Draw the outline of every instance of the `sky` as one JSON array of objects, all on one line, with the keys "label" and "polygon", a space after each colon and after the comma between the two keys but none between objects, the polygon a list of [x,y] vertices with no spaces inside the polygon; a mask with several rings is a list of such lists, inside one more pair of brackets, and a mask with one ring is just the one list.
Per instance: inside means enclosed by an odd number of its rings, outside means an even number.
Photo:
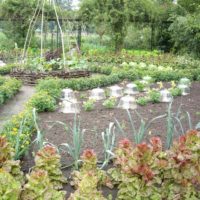
[{"label": "sky", "polygon": [[79,0],[73,0],[73,7],[76,8],[78,7]]}]

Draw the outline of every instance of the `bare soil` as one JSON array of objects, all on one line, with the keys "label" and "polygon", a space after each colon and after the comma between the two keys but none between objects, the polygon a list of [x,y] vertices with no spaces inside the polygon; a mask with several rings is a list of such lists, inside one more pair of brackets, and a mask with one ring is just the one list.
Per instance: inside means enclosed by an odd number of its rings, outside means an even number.
[{"label": "bare soil", "polygon": [[[119,121],[124,128],[124,130],[127,134],[126,133],[126,137],[133,140],[133,133],[128,117],[127,112],[124,110],[116,108],[114,109],[107,109],[102,106],[103,101],[97,102],[94,111],[87,112],[82,109],[79,115],[81,121],[81,128],[86,130],[84,137],[84,142],[82,150],[89,148],[94,149],[98,156],[99,161],[103,159],[103,145],[102,141],[101,134],[108,127],[110,122],[115,122],[115,118]],[[68,125],[73,124],[74,116],[73,114],[64,114],[57,111],[50,113],[43,113],[39,115],[40,119],[40,125],[41,129],[45,131],[47,140],[57,146],[63,143],[72,143],[72,134],[66,132],[62,126],[58,124],[52,127],[53,122],[58,121],[64,122]],[[200,120],[200,83],[196,82],[192,84],[192,85],[190,94],[186,96],[176,97],[173,102],[172,111],[176,113],[181,103],[182,105],[182,110],[189,112],[191,117],[192,122],[194,127]],[[149,104],[145,106],[138,106],[136,110],[142,117],[146,121],[150,120],[153,118],[166,113],[168,107],[168,103],[160,103],[156,104]],[[166,140],[166,118],[164,119],[160,119],[154,122],[150,127],[145,137],[146,141],[150,137],[155,135],[161,137],[164,145]],[[66,151],[61,151],[62,161],[62,165],[70,165],[73,161]],[[34,164],[32,158],[28,155],[29,159],[25,158],[23,162],[23,169],[26,171]],[[130,112],[134,120],[136,127],[139,128],[140,124],[140,119],[133,110]],[[183,122],[185,131],[189,129],[188,121],[186,117],[183,120]],[[103,189],[105,194],[112,193],[116,196],[116,189],[111,191],[108,189]],[[62,171],[68,178],[70,175],[70,171],[73,169],[69,168]],[[123,137],[116,129],[116,143]],[[68,197],[73,190],[68,183],[68,185],[64,188],[68,191]],[[80,97],[84,93],[77,93],[77,98],[81,101]]]}]

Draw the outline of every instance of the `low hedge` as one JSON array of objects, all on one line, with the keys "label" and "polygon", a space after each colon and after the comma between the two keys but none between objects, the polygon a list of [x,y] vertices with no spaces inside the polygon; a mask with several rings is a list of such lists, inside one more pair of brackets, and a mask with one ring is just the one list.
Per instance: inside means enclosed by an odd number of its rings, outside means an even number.
[{"label": "low hedge", "polygon": [[16,79],[12,78],[7,78],[5,79],[1,78],[0,81],[0,105],[1,105],[6,102],[6,101],[14,96],[20,89],[22,85],[22,82]]},{"label": "low hedge", "polygon": [[5,65],[7,66],[0,67],[0,75],[5,75],[10,73],[13,67],[13,65]]}]

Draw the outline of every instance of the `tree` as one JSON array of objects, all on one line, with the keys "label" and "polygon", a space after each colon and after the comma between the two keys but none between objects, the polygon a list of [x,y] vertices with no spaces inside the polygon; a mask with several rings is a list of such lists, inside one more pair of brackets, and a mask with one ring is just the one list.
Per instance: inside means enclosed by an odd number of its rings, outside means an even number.
[{"label": "tree", "polygon": [[199,11],[200,7],[200,0],[178,0],[178,4],[182,7],[188,12],[190,13],[194,13],[198,11]]},{"label": "tree", "polygon": [[32,14],[34,12],[36,5],[36,1],[34,0],[28,0],[30,1],[24,0],[5,0],[1,5],[1,11],[0,9],[1,16],[7,20],[4,24],[4,30],[5,34],[15,42],[21,47],[22,47],[24,43],[24,39],[25,39]]}]

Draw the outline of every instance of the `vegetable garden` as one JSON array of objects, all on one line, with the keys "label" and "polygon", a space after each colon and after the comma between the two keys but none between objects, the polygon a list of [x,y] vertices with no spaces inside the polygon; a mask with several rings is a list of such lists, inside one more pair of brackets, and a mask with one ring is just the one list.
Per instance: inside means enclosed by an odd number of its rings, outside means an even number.
[{"label": "vegetable garden", "polygon": [[[4,42],[0,42],[0,110],[1,120],[6,116],[4,112],[10,105],[22,107],[18,100],[18,96],[22,95],[22,87],[29,85],[23,96],[31,95],[24,105],[21,113],[17,109],[14,114],[8,110],[10,118],[6,123],[3,119],[0,128],[0,200],[88,200],[109,200],[113,199],[122,200],[200,200],[200,83],[200,61],[198,57],[199,29],[198,22],[195,28],[191,25],[193,21],[199,22],[199,3],[191,0],[188,4],[182,0],[176,2],[166,1],[113,1],[107,0],[102,2],[85,0],[81,1],[78,7],[72,7],[76,1],[59,1],[31,0],[30,4],[19,0],[6,0],[0,2],[1,33]],[[186,43],[181,45],[182,34],[177,38],[176,31],[185,27],[190,19],[191,27],[197,34]],[[134,37],[142,42],[131,41]],[[169,26],[161,31],[160,26]],[[189,33],[185,30],[184,35],[188,37]],[[20,19],[24,26],[20,29]],[[133,28],[137,33],[129,33]],[[140,40],[138,34],[143,35]],[[193,42],[194,49],[190,49]],[[180,22],[182,16],[185,20]],[[28,15],[33,12],[33,16]],[[183,23],[181,28],[179,23]],[[160,47],[164,44],[165,48]]]}]

